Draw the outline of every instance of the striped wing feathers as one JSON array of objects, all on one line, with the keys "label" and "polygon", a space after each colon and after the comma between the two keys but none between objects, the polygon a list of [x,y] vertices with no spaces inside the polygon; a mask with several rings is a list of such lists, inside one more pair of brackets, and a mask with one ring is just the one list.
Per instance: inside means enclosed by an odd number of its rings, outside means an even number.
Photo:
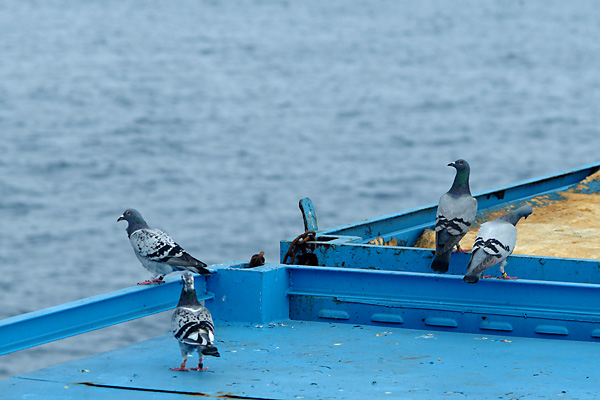
[{"label": "striped wing feathers", "polygon": [[158,229],[139,229],[131,234],[130,239],[131,243],[135,251],[142,257],[157,262],[165,262],[174,257],[180,257],[184,254],[184,250],[167,234],[163,231]]},{"label": "striped wing feathers", "polygon": [[174,313],[172,318],[171,325],[173,335],[179,342],[191,345],[200,346],[211,346],[214,342],[214,325],[210,313],[206,308],[202,307],[198,309],[194,309],[179,307]]}]

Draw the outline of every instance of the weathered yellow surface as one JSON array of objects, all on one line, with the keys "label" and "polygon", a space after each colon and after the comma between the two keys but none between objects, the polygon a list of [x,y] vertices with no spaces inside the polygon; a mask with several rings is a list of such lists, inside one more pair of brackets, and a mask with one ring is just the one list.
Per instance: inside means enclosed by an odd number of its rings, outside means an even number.
[{"label": "weathered yellow surface", "polygon": [[394,246],[398,246],[397,240],[394,238],[387,242],[385,242],[381,236],[380,236],[366,243],[368,244],[379,245]]},{"label": "weathered yellow surface", "polygon": [[[600,180],[600,171],[583,180],[577,187],[564,192],[558,192],[561,200],[551,200],[547,194],[533,198],[526,202],[532,206],[533,212],[527,219],[523,219],[517,224],[518,238],[513,254],[592,259],[600,259],[600,194],[593,193],[589,194],[577,192],[591,182]],[[515,208],[508,207],[497,212],[487,213],[476,220],[472,228],[461,241],[460,245],[462,249],[471,249],[475,240],[480,224],[495,219]],[[427,228],[414,247],[435,248],[435,236],[433,230]]]}]

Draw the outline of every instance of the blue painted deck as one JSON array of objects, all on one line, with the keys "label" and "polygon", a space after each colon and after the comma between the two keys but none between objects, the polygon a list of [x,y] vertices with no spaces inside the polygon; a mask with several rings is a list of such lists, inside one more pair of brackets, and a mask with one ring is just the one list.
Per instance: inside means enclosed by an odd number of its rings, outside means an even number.
[{"label": "blue painted deck", "polygon": [[[416,273],[310,267],[289,267],[273,263],[248,270],[241,264],[214,265],[215,274],[208,278],[196,276],[198,291],[217,320],[217,341],[222,357],[205,359],[206,372],[173,372],[168,369],[180,363],[178,344],[169,334],[128,347],[1,381],[0,392],[12,399],[125,398],[171,398],[193,394],[209,398],[310,399],[345,398],[426,398],[525,399],[530,398],[593,399],[600,380],[598,336],[598,285],[570,284],[572,292],[584,288],[587,294],[556,296],[552,289],[556,284],[533,281],[485,281],[477,285],[465,285],[457,276],[431,276]],[[92,318],[98,301],[84,301],[55,307],[26,318],[19,317],[0,325],[0,340],[17,330],[29,345],[46,340],[35,331],[19,329],[37,324],[55,327],[57,332],[63,332],[62,325],[84,326],[75,322]],[[176,275],[159,287],[129,288],[102,296],[102,301],[130,304],[145,303],[145,307],[153,310],[164,301],[161,293],[175,293],[181,288]],[[520,295],[513,298],[495,298],[498,293],[515,291]]]},{"label": "blue painted deck", "polygon": [[[1,398],[30,399],[180,398],[184,396],[244,399],[328,399],[332,398],[491,399],[599,399],[600,369],[600,261],[594,260],[520,256],[510,256],[510,270],[521,278],[516,281],[484,280],[473,286],[461,281],[468,254],[454,254],[448,274],[432,274],[429,268],[433,252],[409,246],[425,227],[432,225],[435,208],[427,207],[327,231],[319,231],[315,210],[308,198],[300,201],[306,229],[315,230],[317,239],[298,251],[311,254],[318,267],[269,264],[249,270],[246,264],[231,262],[210,267],[215,273],[209,277],[195,276],[198,297],[205,300],[217,323],[217,343],[222,357],[205,359],[206,372],[173,372],[168,369],[180,363],[178,344],[169,334],[131,346],[0,381]],[[171,276],[159,287],[133,287],[0,321],[0,355],[174,308],[181,289],[178,276]],[[478,198],[482,212],[540,194],[570,188],[600,169],[600,164],[482,194]],[[406,246],[395,247],[366,244],[377,236],[405,241]],[[291,240],[281,242],[282,260],[290,247]],[[583,189],[600,193],[597,182]]]},{"label": "blue painted deck", "polygon": [[597,389],[600,385],[600,361],[596,343],[546,340],[394,328],[387,327],[284,320],[278,323],[260,325],[232,323],[217,325],[221,358],[207,358],[205,363],[209,370],[202,372],[173,372],[168,369],[179,364],[178,347],[174,339],[167,335],[114,351],[38,371],[0,383],[0,391],[6,398],[49,399],[117,398],[138,399],[177,399],[193,394],[204,398],[275,399],[405,398],[410,399],[593,399],[598,397]]}]

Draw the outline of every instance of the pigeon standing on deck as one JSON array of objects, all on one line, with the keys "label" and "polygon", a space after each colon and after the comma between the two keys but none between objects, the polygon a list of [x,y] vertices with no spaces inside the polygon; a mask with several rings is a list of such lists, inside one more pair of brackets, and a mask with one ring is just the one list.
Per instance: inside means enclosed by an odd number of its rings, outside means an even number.
[{"label": "pigeon standing on deck", "polygon": [[436,248],[434,258],[431,265],[432,270],[443,273],[448,271],[451,254],[455,246],[459,248],[459,242],[468,231],[475,218],[477,210],[477,200],[471,195],[469,184],[470,167],[467,161],[460,159],[447,165],[456,168],[456,175],[452,185],[449,191],[440,197],[436,218],[435,233],[436,231]]},{"label": "pigeon standing on deck", "polygon": [[184,272],[181,278],[183,287],[178,305],[173,314],[171,320],[171,327],[173,335],[178,341],[180,347],[182,358],[182,362],[180,368],[170,368],[174,371],[190,371],[186,366],[187,359],[194,351],[198,351],[199,358],[198,367],[189,369],[200,371],[206,369],[203,366],[203,356],[208,355],[216,357],[220,357],[217,347],[214,346],[214,326],[212,317],[209,311],[204,305],[204,301],[200,303],[195,292],[193,276],[188,272]]},{"label": "pigeon standing on deck", "polygon": [[203,275],[210,275],[211,273],[207,268],[206,264],[190,255],[180,246],[166,233],[161,230],[150,228],[139,212],[133,209],[128,209],[119,217],[117,221],[125,220],[128,222],[127,233],[135,254],[144,267],[153,274],[152,280],[145,281],[139,284],[158,284],[163,283],[163,276],[172,272],[188,270]]},{"label": "pigeon standing on deck", "polygon": [[497,264],[498,264],[503,278],[508,279],[503,267],[507,264],[506,258],[513,252],[517,238],[517,232],[516,225],[521,218],[527,218],[532,212],[532,206],[525,205],[492,221],[487,222],[481,225],[479,232],[474,244],[470,261],[467,267],[467,272],[462,281],[470,283],[477,283],[483,271]]}]

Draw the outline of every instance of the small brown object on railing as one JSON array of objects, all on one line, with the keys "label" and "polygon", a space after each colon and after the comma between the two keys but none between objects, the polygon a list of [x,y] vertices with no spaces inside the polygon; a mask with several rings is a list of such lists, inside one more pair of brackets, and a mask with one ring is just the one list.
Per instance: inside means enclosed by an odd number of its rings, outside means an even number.
[{"label": "small brown object on railing", "polygon": [[262,251],[258,254],[254,254],[251,258],[248,268],[252,268],[264,265],[265,261],[264,255],[264,251]]}]

